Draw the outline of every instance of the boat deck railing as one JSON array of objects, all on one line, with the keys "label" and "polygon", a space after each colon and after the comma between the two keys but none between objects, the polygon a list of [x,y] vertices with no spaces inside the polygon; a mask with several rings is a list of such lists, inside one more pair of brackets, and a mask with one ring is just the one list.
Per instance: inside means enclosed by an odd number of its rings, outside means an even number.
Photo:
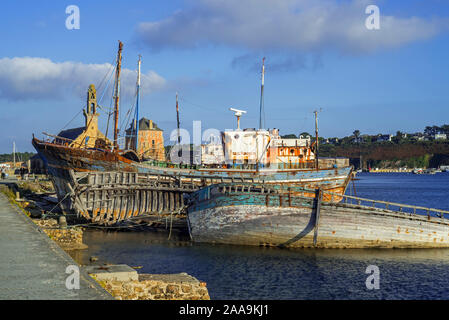
[{"label": "boat deck railing", "polygon": [[[233,163],[234,164],[227,163],[215,164],[193,163],[176,163],[168,161],[165,161],[148,158],[149,159],[142,159],[140,163],[151,166],[162,168],[185,169],[195,170],[204,169],[204,170],[211,169],[226,169],[249,170],[265,169],[266,168],[277,170],[310,169],[316,168],[314,161],[306,161],[298,163],[279,163],[267,165],[261,163],[257,164]],[[76,140],[42,132],[47,138],[42,139],[44,142],[67,147],[71,145]],[[80,143],[76,147],[80,149],[88,149],[105,150],[96,148],[88,147],[84,144]],[[325,167],[320,167],[321,169],[325,169]]]},{"label": "boat deck railing", "polygon": [[[441,209],[427,207],[386,201],[371,199],[348,195],[344,195],[326,190],[320,190],[323,194],[322,201],[329,204],[336,203],[340,203],[359,206],[368,209],[373,209],[386,210],[404,213],[412,215],[427,216],[430,220],[430,217],[437,217],[445,219],[449,219],[449,211]],[[228,193],[262,193],[283,194],[292,197],[296,196],[315,197],[317,193],[318,189],[311,189],[298,186],[292,186],[272,185],[253,183],[254,184],[240,183],[224,183],[215,185],[220,191]]]},{"label": "boat deck railing", "polygon": [[428,218],[432,217],[438,217],[448,219],[448,217],[444,215],[449,213],[449,211],[441,209],[412,205],[379,200],[370,199],[347,195],[343,195],[327,191],[322,192],[335,197],[342,197],[342,202],[346,204],[351,204],[371,208],[383,209],[417,215],[427,215]]}]

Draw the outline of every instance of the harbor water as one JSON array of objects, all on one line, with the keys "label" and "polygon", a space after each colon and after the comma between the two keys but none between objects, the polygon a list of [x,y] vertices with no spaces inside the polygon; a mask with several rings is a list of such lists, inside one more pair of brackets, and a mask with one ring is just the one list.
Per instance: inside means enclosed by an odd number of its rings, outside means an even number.
[{"label": "harbor water", "polygon": [[[427,299],[449,299],[449,249],[286,249],[202,244],[192,244],[185,235],[175,234],[168,240],[168,233],[164,230],[157,232],[142,231],[138,232],[125,232],[94,230],[85,231],[84,240],[89,249],[71,253],[80,264],[89,264],[89,257],[94,256],[98,257],[100,263],[126,264],[139,268],[139,273],[175,273],[186,272],[207,283],[211,299]],[[439,173],[432,175],[416,175],[409,173],[359,173],[355,182],[355,188],[350,184],[346,193],[361,197],[449,210],[449,173]],[[369,265],[377,266],[379,270],[379,289],[368,289],[365,282],[371,273],[367,274],[366,270]]]}]

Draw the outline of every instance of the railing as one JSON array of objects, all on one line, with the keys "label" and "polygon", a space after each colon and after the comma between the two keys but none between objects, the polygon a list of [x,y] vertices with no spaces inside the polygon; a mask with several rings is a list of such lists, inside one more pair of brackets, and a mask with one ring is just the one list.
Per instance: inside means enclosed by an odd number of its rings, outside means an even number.
[{"label": "railing", "polygon": [[[322,200],[325,203],[336,203],[336,199],[343,199],[337,203],[341,203],[362,206],[368,209],[381,209],[404,213],[412,215],[427,216],[430,220],[430,217],[437,217],[445,219],[449,219],[449,211],[447,210],[398,203],[386,201],[370,199],[347,195],[343,195],[338,193],[322,190],[323,196],[323,200],[325,194],[329,195],[329,201]],[[270,185],[270,186],[254,182],[256,183],[221,183],[208,187],[210,188],[216,186],[221,192],[234,193],[267,193],[284,194],[290,197],[300,196],[311,197],[310,195],[316,195],[317,190],[305,188],[298,186],[290,186],[286,189],[285,186]]]},{"label": "railing", "polygon": [[46,142],[49,142],[54,144],[61,145],[65,146],[70,144],[75,140],[71,139],[62,137],[55,135],[50,134],[45,132],[43,132],[44,135],[48,137],[55,138],[52,140],[48,138],[43,140]]},{"label": "railing", "polygon": [[363,198],[352,196],[339,194],[327,191],[322,192],[328,194],[333,197],[335,196],[343,198],[342,202],[346,204],[352,204],[366,207],[370,208],[383,209],[417,215],[427,215],[428,218],[432,217],[448,218],[443,215],[445,214],[449,214],[449,211],[445,210],[420,206],[410,205],[392,202]]}]

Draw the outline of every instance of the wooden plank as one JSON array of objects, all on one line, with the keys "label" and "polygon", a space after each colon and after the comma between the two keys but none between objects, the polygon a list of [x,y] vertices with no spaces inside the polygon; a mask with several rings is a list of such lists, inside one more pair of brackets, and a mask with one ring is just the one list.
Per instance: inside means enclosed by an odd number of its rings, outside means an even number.
[{"label": "wooden plank", "polygon": [[316,200],[315,219],[315,224],[314,231],[313,244],[315,248],[317,244],[318,231],[320,215],[321,203],[322,194],[321,189],[318,189],[316,192]]}]

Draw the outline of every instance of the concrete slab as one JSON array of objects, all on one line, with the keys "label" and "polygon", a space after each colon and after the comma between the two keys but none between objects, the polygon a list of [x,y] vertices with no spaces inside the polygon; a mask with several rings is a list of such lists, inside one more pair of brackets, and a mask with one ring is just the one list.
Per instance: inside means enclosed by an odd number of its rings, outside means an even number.
[{"label": "concrete slab", "polygon": [[93,275],[97,279],[103,281],[107,280],[126,281],[137,281],[139,278],[137,271],[125,264],[119,265],[95,266],[89,266],[83,267],[89,275]]},{"label": "concrete slab", "polygon": [[111,295],[106,291],[81,268],[79,275],[79,289],[67,289],[66,284],[67,278],[73,274],[67,267],[77,267],[77,263],[54,242],[17,207],[12,205],[4,195],[0,192],[0,300],[18,299],[23,300],[29,299],[42,300],[80,300],[113,299]]}]

